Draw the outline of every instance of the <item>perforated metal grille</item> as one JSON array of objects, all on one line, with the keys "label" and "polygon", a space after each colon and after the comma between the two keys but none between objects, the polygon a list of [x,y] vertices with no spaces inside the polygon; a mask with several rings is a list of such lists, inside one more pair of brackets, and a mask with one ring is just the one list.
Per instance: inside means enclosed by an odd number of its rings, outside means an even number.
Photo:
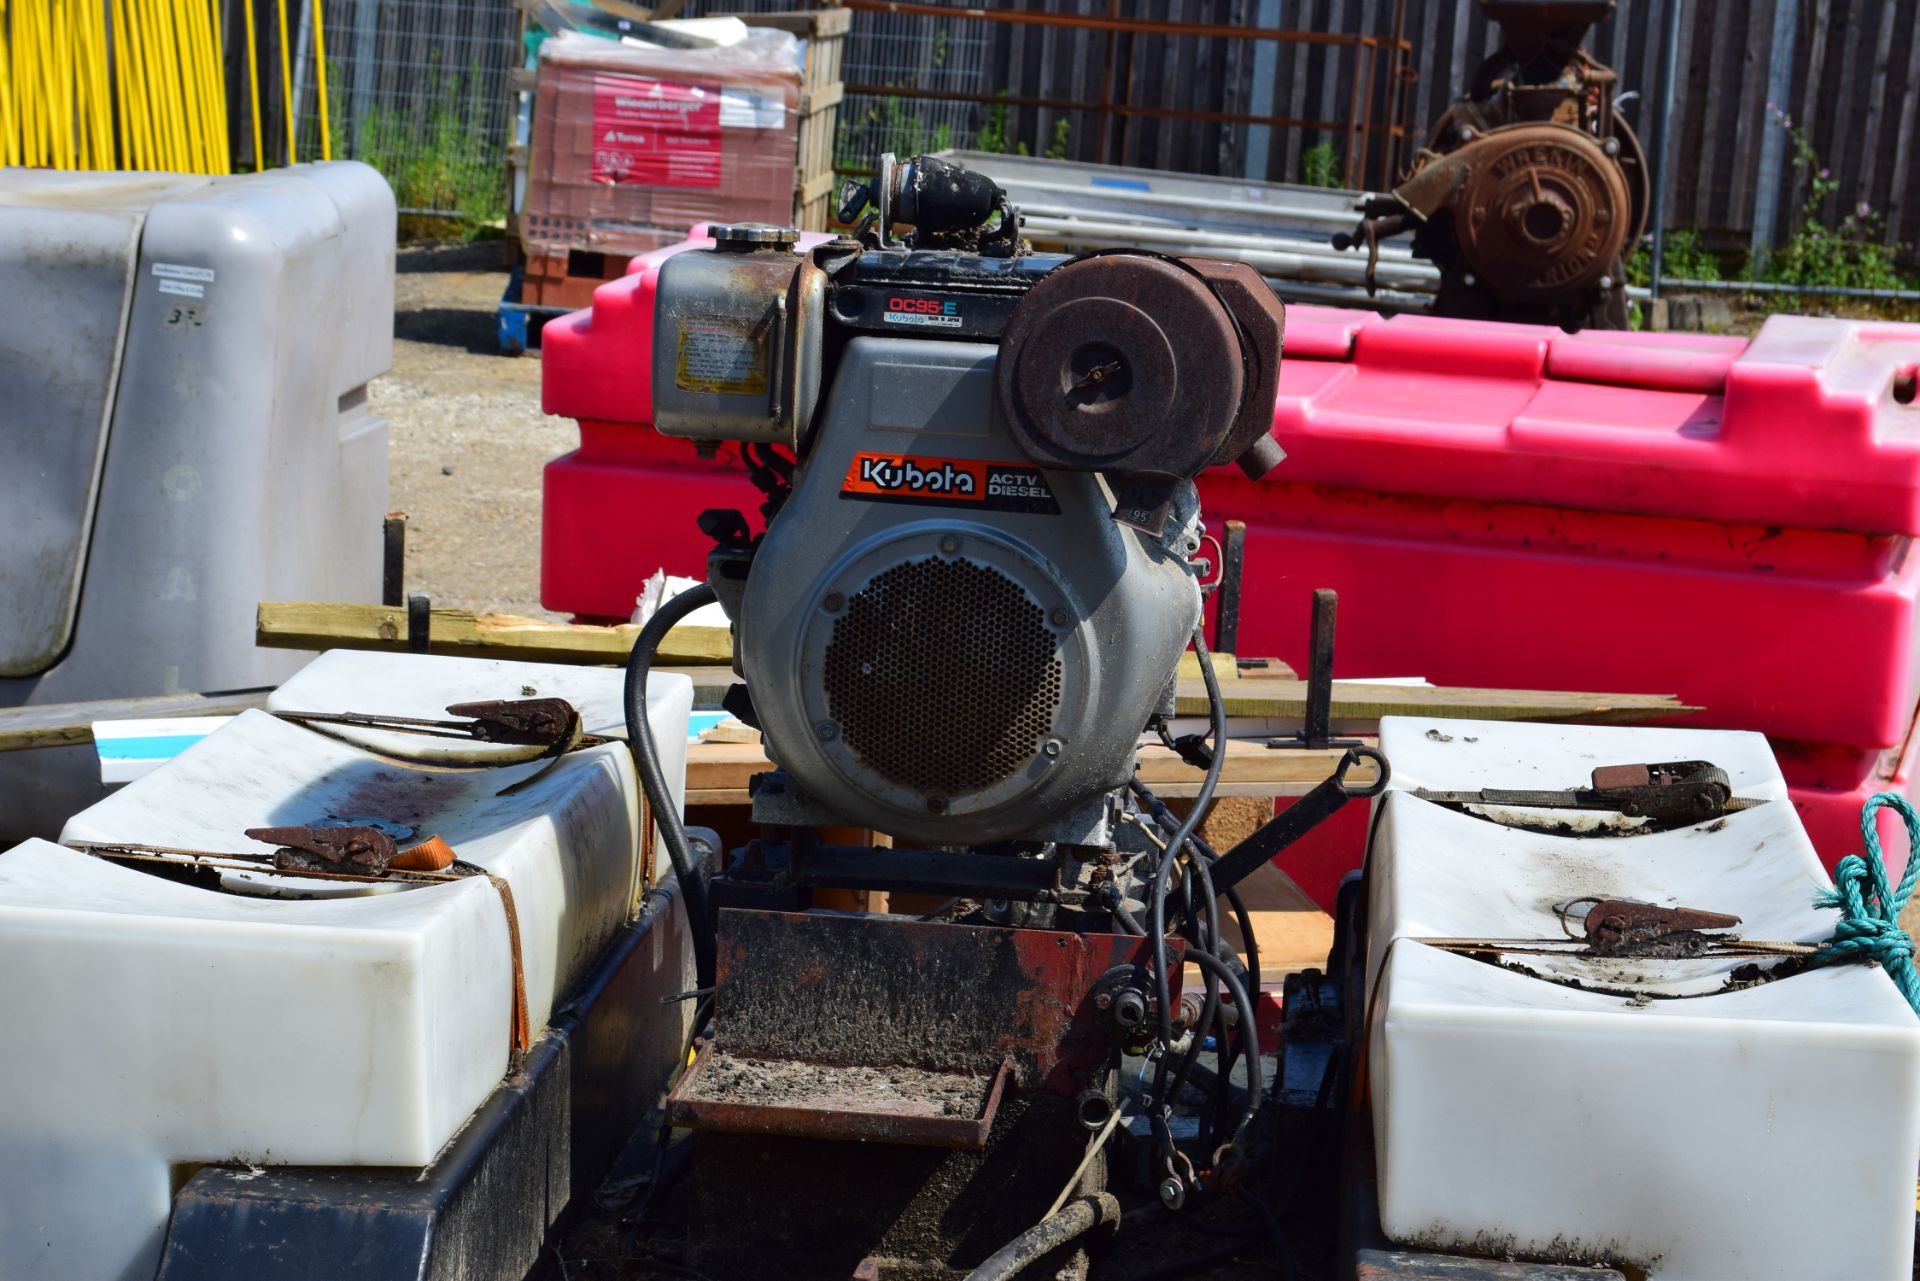
[{"label": "perforated metal grille", "polygon": [[866,765],[891,782],[942,798],[975,791],[999,782],[1029,763],[1045,741],[1061,694],[1061,663],[1042,611],[1015,582],[1000,571],[963,560],[926,559],[899,564],[882,573],[849,599],[825,650],[824,687],[829,710],[850,750]]}]

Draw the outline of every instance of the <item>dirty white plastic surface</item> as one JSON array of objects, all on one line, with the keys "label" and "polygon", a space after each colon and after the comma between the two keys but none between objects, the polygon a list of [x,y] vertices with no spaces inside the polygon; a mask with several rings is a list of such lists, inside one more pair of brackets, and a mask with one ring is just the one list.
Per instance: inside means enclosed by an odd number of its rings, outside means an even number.
[{"label": "dirty white plastic surface", "polygon": [[[373,600],[381,587],[381,520],[387,509],[387,425],[368,408],[367,383],[391,366],[395,204],[385,180],[363,163],[335,162],[223,177],[0,169],[0,403],[0,501],[11,534],[0,558],[0,707],[266,686],[298,669],[305,655],[253,646],[253,615],[260,600]],[[105,794],[88,748],[74,747],[0,756],[0,842],[55,834],[68,816]]]},{"label": "dirty white plastic surface", "polygon": [[[404,668],[394,666],[389,655],[336,649],[322,655],[270,695],[266,704],[271,711],[367,712],[432,719],[448,718],[447,705],[465,701],[549,697],[566,698],[580,714],[584,733],[625,740],[624,673],[618,669],[433,655],[413,656]],[[384,754],[425,761],[526,756],[538,750],[335,725],[327,732]],[[662,771],[679,809],[684,810],[684,781],[688,733],[663,729],[659,711],[651,714]],[[681,686],[662,674],[650,681],[650,702]],[[687,709],[691,708],[691,680],[685,680]]]},{"label": "dirty white plastic surface", "polygon": [[[1424,938],[1542,939],[1563,936],[1554,906],[1587,894],[1734,913],[1746,938],[1816,943],[1830,934],[1837,914],[1810,905],[1827,878],[1799,824],[1765,740],[1755,733],[1384,719],[1380,738],[1394,774],[1378,812],[1368,863],[1369,1068],[1383,1229],[1394,1241],[1484,1254],[1636,1264],[1658,1281],[1908,1277],[1912,1266],[1914,1161],[1920,1150],[1920,1023],[1885,973],[1861,965],[1819,970],[1728,991],[1728,976],[1748,959],[1619,960],[1506,956],[1541,977],[1419,943]],[[1634,835],[1567,835],[1507,826],[1409,796],[1411,789],[1566,788],[1584,785],[1596,764],[1704,758],[1726,769],[1738,795],[1768,802],[1695,827]]]},{"label": "dirty white plastic surface", "polygon": [[[505,913],[486,877],[426,887],[331,887],[267,874],[217,893],[34,840],[0,855],[0,1023],[29,1054],[12,1054],[0,1100],[0,1277],[55,1280],[151,1278],[165,1229],[172,1166],[188,1162],[417,1167],[428,1163],[499,1081],[508,1061],[513,985]],[[444,837],[460,857],[507,879],[516,902],[530,1015],[536,1031],[631,911],[638,872],[638,786],[622,743],[572,752],[528,788],[503,798],[498,790],[547,767],[541,760],[473,770],[405,765],[253,710],[69,822],[64,840],[129,841],[216,851],[266,852],[243,828],[373,816]],[[353,707],[432,684],[452,702],[498,696],[493,670],[462,684],[451,659],[367,654]],[[684,744],[692,682],[664,673],[650,682],[649,721],[661,742]]]}]

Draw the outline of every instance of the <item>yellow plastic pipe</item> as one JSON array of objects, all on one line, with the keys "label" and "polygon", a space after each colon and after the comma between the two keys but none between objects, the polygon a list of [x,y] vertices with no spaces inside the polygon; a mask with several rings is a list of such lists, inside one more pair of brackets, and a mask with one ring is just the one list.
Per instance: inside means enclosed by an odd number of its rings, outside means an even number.
[{"label": "yellow plastic pipe", "polygon": [[7,0],[0,0],[0,164],[13,165],[18,164],[17,147],[17,126],[13,103],[15,84],[10,46],[11,38],[11,24],[9,20]]},{"label": "yellow plastic pipe", "polygon": [[131,72],[127,60],[123,0],[110,0],[110,8],[106,19],[108,40],[113,62],[114,119],[117,123],[120,168],[130,170],[139,168],[134,129],[128,106]]},{"label": "yellow plastic pipe", "polygon": [[182,102],[193,173],[211,173],[208,150],[208,137],[203,77],[201,73],[198,42],[193,19],[193,7],[188,0],[172,0],[169,18],[173,37],[174,79]]},{"label": "yellow plastic pipe", "polygon": [[315,47],[317,100],[319,117],[321,154],[323,160],[331,160],[327,67],[324,32],[324,0],[310,0]]},{"label": "yellow plastic pipe", "polygon": [[42,29],[43,13],[40,6],[29,3],[22,6],[19,15],[25,25],[27,85],[21,104],[29,114],[28,150],[27,165],[41,165],[54,163],[52,136],[48,120],[47,88],[51,67]]},{"label": "yellow plastic pipe", "polygon": [[145,170],[161,168],[157,123],[146,85],[144,50],[140,32],[135,23],[137,0],[115,0],[116,48],[120,56],[130,140],[133,156],[133,168]]},{"label": "yellow plastic pipe", "polygon": [[49,109],[56,167],[69,170],[75,167],[75,143],[71,116],[72,88],[66,8],[66,0],[53,0],[54,7],[45,15],[48,20],[46,30],[52,70]]},{"label": "yellow plastic pipe", "polygon": [[261,136],[262,122],[261,95],[254,7],[254,0],[243,0],[251,112],[251,132],[255,171],[265,169],[263,140]]},{"label": "yellow plastic pipe", "polygon": [[282,98],[287,138],[287,165],[296,164],[297,152],[296,138],[297,124],[295,116],[296,106],[293,99],[290,43],[286,0],[278,0],[279,48],[282,76]]},{"label": "yellow plastic pipe", "polygon": [[101,169],[112,169],[116,167],[111,74],[108,61],[106,7],[97,0],[86,0],[84,10],[87,22],[90,60],[89,91],[89,118],[92,126],[96,161]]},{"label": "yellow plastic pipe", "polygon": [[230,123],[228,118],[225,73],[225,55],[218,0],[205,0],[203,23],[208,35],[207,43],[216,130],[216,153],[219,173],[226,174],[232,172]]},{"label": "yellow plastic pipe", "polygon": [[89,115],[89,96],[91,89],[91,49],[85,14],[86,0],[69,0],[66,17],[72,69],[72,94],[64,105],[70,114],[76,149],[75,160],[76,168],[91,169],[102,167],[95,154],[96,138]]},{"label": "yellow plastic pipe", "polygon": [[173,53],[169,0],[147,0],[144,10],[147,58],[147,85],[158,117],[163,124],[165,138],[161,168],[174,171],[189,171],[191,167],[184,114],[177,92],[178,76]]}]

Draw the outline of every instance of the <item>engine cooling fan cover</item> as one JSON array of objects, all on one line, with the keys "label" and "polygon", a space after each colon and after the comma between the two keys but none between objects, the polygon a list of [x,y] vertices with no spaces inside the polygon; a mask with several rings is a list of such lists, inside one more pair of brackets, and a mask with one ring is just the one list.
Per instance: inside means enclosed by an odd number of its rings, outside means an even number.
[{"label": "engine cooling fan cover", "polygon": [[847,782],[885,805],[918,814],[958,816],[1008,805],[1068,764],[1084,711],[1087,657],[1081,612],[1052,571],[983,528],[965,532],[923,532],[887,541],[855,557],[821,585],[804,628],[800,671],[818,674],[805,696],[817,746]]}]

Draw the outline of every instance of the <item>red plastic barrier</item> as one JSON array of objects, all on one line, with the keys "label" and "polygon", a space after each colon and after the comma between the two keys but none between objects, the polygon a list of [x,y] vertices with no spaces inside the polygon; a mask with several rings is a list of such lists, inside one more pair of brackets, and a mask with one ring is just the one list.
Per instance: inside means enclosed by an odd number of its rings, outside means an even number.
[{"label": "red plastic barrier", "polygon": [[[1775,316],[1755,339],[1590,332],[1292,307],[1274,431],[1290,458],[1262,484],[1218,468],[1200,481],[1207,518],[1248,522],[1248,581],[1239,649],[1303,664],[1312,588],[1341,591],[1338,674],[1348,677],[1418,675],[1449,685],[1671,692],[1707,710],[1686,723],[1761,730],[1773,737],[1811,833],[1829,860],[1858,848],[1858,803],[1873,791],[1911,783],[1920,566],[1908,554],[1920,526],[1920,409],[1895,398],[1920,361],[1920,326]],[[710,460],[649,431],[652,280],[658,261],[688,244],[636,260],[631,277],[600,288],[592,311],[551,323],[544,334],[544,407],[582,421],[582,448],[547,467],[542,599],[550,609],[625,618],[642,581],[657,568],[700,575],[708,544],[692,525],[701,509],[759,506],[729,450]],[[1321,902],[1358,855],[1358,833],[1295,851],[1281,863]]]}]

